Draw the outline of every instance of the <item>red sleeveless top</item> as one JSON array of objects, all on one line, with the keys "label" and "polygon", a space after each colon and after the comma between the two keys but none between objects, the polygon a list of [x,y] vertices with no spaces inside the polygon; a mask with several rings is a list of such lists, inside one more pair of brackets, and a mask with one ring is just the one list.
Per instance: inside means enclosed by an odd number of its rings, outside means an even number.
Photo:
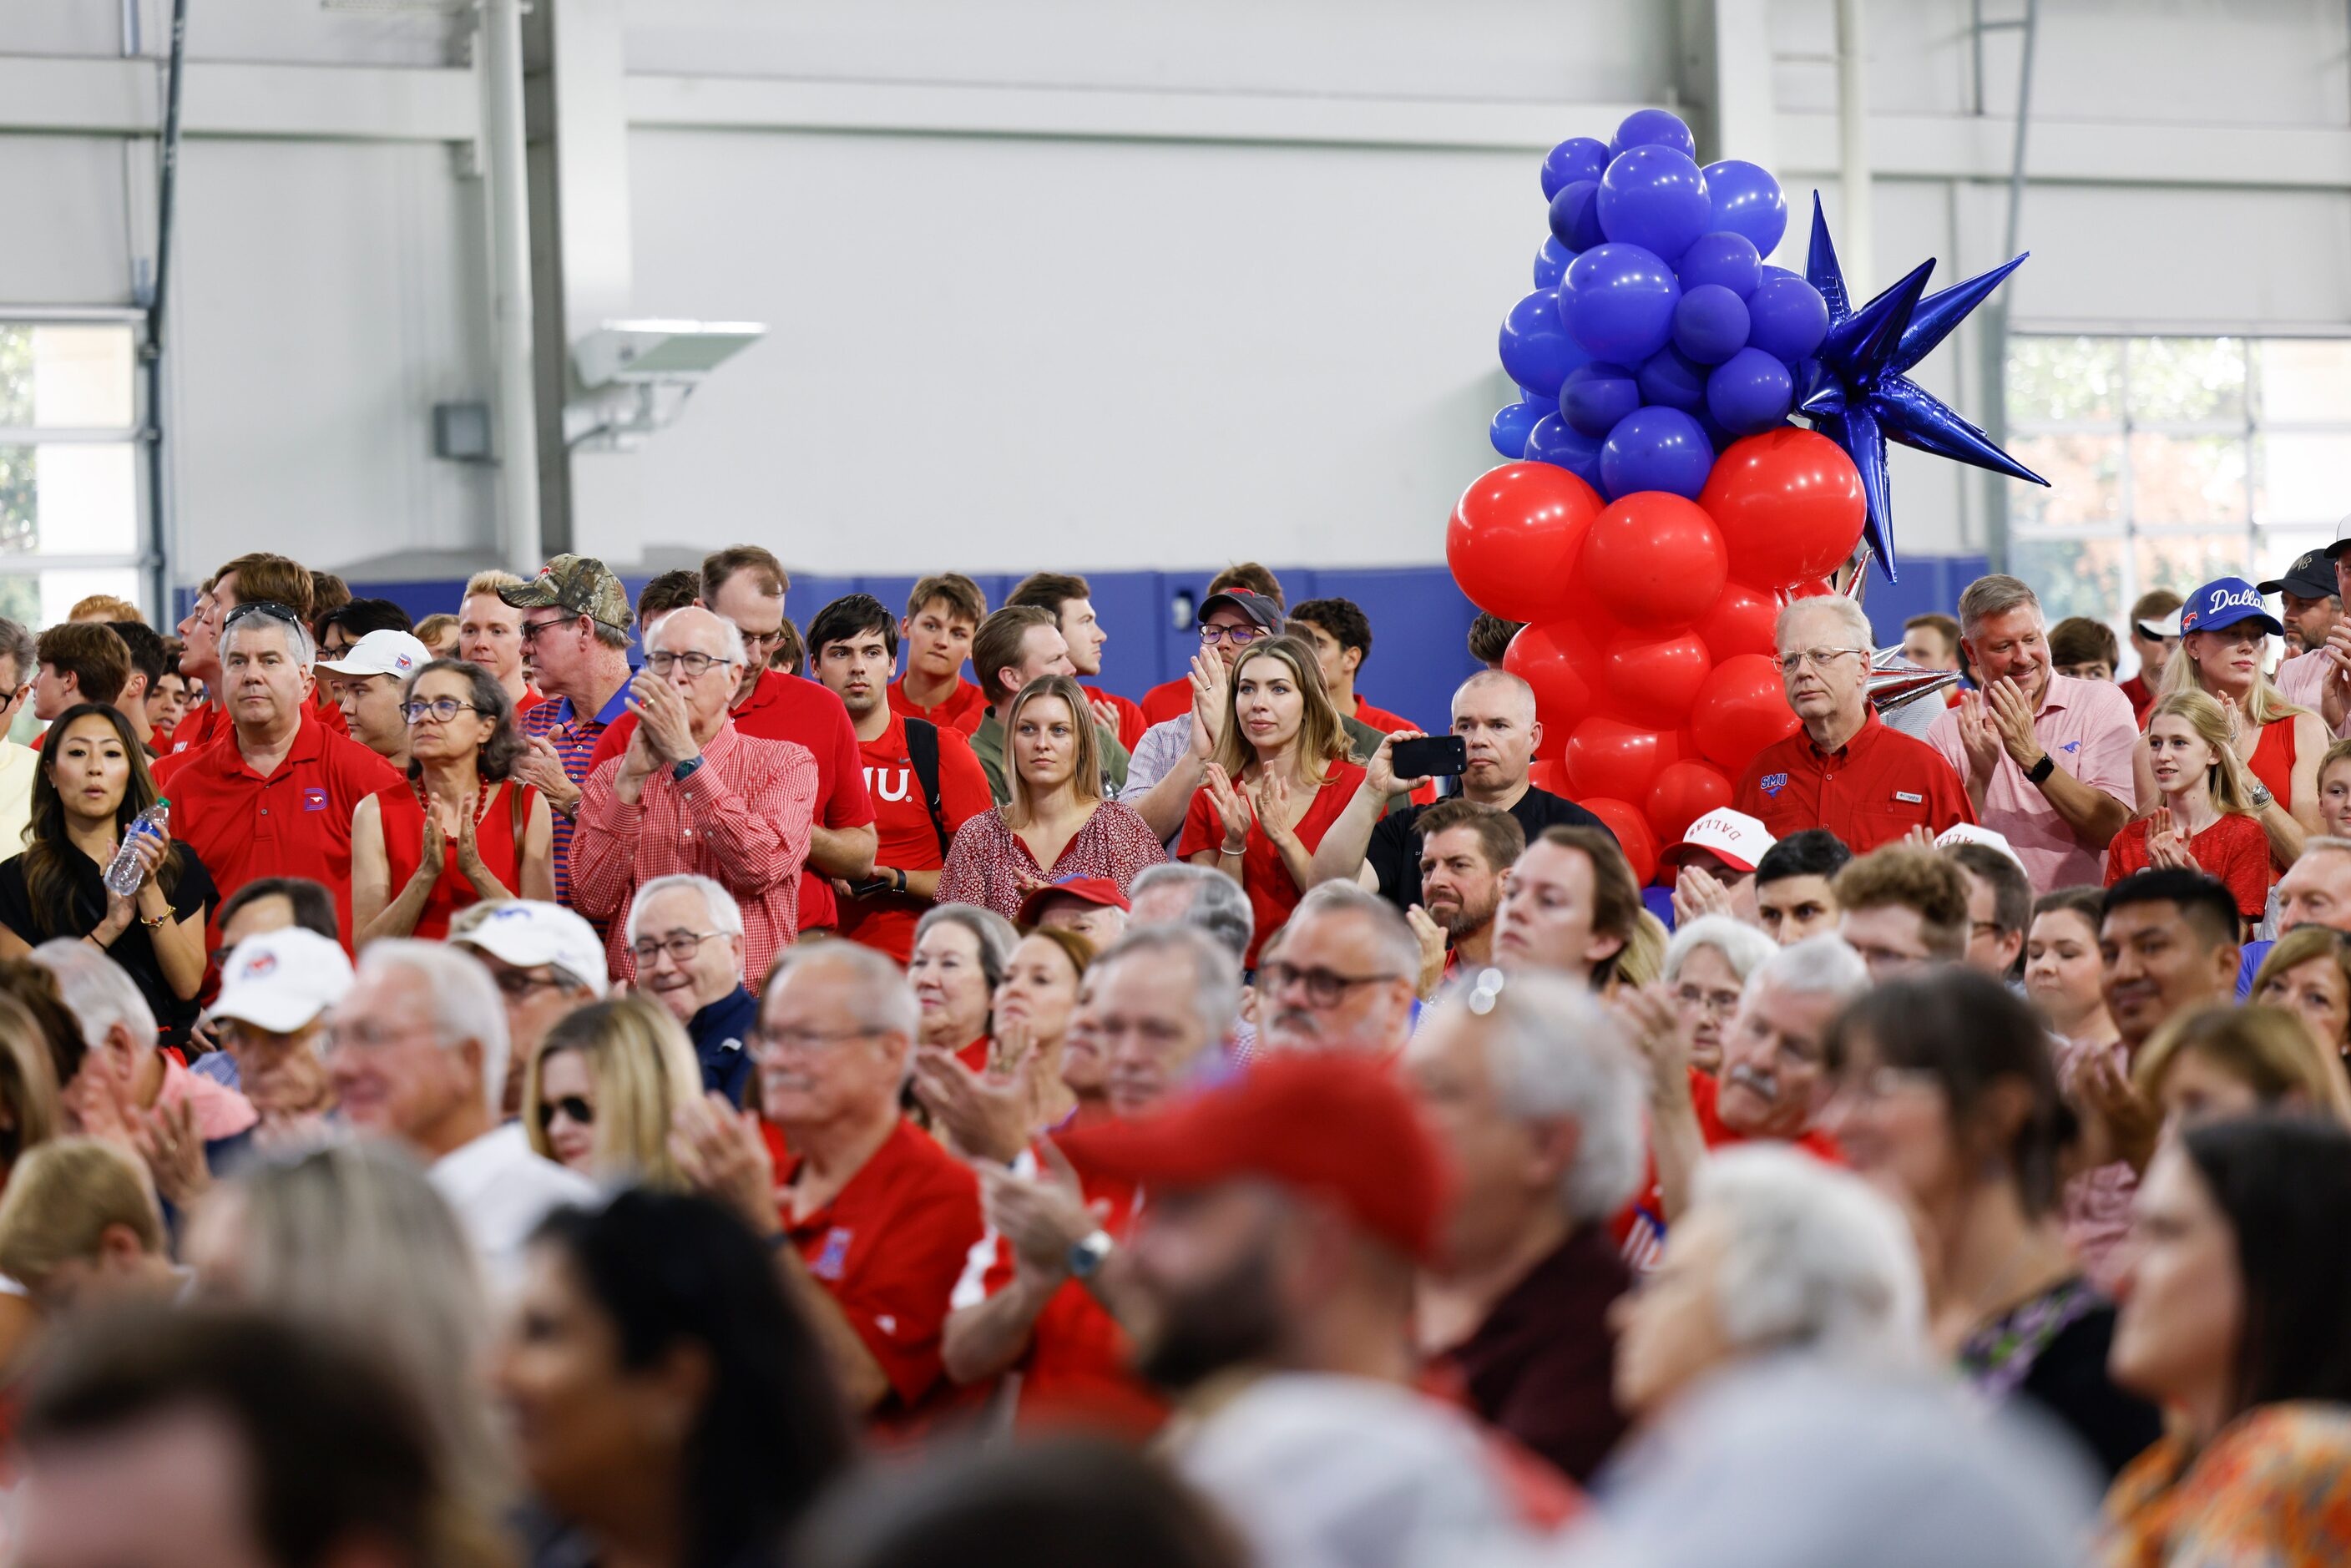
[{"label": "red sleeveless top", "polygon": [[[488,871],[517,897],[522,896],[518,873],[519,841],[530,821],[537,794],[531,787],[510,780],[486,789],[475,828],[476,848]],[[424,820],[423,805],[409,781],[376,792],[389,869],[388,897],[396,898],[422,861]],[[437,941],[445,937],[451,915],[480,900],[475,889],[458,866],[457,844],[453,837],[444,846],[444,868],[415,925],[414,937]]]},{"label": "red sleeveless top", "polygon": [[2254,750],[2246,762],[2247,768],[2274,795],[2280,804],[2293,810],[2293,779],[2296,759],[2294,717],[2274,719],[2262,727]]}]

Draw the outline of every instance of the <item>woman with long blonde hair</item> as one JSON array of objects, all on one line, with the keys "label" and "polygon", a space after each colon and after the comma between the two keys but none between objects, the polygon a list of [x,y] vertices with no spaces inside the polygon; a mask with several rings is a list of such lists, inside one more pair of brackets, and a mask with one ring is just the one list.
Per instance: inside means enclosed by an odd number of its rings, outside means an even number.
[{"label": "woman with long blonde hair", "polygon": [[2199,689],[2169,690],[2151,709],[2141,746],[2141,765],[2162,800],[2150,814],[2127,823],[2107,847],[2105,881],[2109,884],[2150,867],[2199,870],[2228,885],[2241,916],[2250,923],[2262,918],[2273,877],[2272,842],[2252,804],[2254,781],[2234,749],[2223,705]]},{"label": "woman with long blonde hair", "polygon": [[1264,940],[1285,923],[1311,883],[1313,852],[1364,779],[1366,769],[1351,758],[1349,738],[1322,682],[1315,653],[1299,639],[1285,635],[1252,646],[1233,666],[1225,725],[1203,787],[1190,801],[1178,853],[1192,863],[1218,870],[1240,883],[1249,896],[1257,924],[1244,967],[1255,967]]},{"label": "woman with long blonde hair", "polygon": [[667,1145],[673,1118],[679,1106],[703,1095],[702,1071],[689,1037],[668,1009],[643,996],[630,995],[586,1005],[557,1021],[526,1067],[522,1115],[524,1129],[533,1152],[603,1183],[644,1185],[680,1192],[687,1186]]},{"label": "woman with long blonde hair", "polygon": [[[2241,579],[2224,577],[2191,592],[2182,612],[2183,639],[2164,676],[2162,695],[2200,691],[2220,703],[2231,748],[2252,777],[2248,805],[2265,832],[2273,862],[2283,870],[2299,857],[2306,836],[2322,831],[2317,768],[2331,738],[2320,716],[2287,701],[2262,667],[2268,636],[2283,634],[2283,625],[2265,612],[2259,591]],[[2151,799],[2156,787],[2144,754],[2137,772],[2141,800]]]},{"label": "woman with long blonde hair", "polygon": [[1086,698],[1073,677],[1053,674],[1032,680],[1013,697],[1004,726],[1008,798],[1005,805],[967,820],[951,843],[933,902],[973,904],[1014,920],[1023,900],[1033,888],[1080,876],[1113,880],[1123,895],[1140,871],[1166,859],[1163,845],[1134,809],[1105,798],[1097,727]]}]

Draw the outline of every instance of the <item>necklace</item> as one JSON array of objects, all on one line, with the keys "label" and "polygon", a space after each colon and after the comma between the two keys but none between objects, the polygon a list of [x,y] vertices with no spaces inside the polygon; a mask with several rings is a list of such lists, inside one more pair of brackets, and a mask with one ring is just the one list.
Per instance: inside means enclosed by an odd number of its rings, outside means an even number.
[{"label": "necklace", "polygon": [[[469,815],[477,828],[483,821],[488,803],[489,794],[477,780],[466,798],[463,814]],[[428,821],[434,816],[434,802],[425,789],[423,779],[409,779],[411,791]]]}]

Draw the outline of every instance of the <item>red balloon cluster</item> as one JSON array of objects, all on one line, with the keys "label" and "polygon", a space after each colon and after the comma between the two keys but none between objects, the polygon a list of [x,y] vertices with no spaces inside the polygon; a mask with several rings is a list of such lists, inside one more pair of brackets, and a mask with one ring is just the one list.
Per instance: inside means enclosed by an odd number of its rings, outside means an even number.
[{"label": "red balloon cluster", "polygon": [[1646,884],[1661,846],[1676,841],[1697,816],[1729,803],[1734,781],[1760,749],[1795,729],[1773,661],[1772,623],[1782,603],[1823,591],[1822,580],[1850,557],[1862,534],[1865,501],[1853,461],[1826,436],[1791,426],[1746,438],[1723,450],[1696,503],[1666,492],[1634,492],[1609,505],[1567,469],[1539,462],[1509,463],[1484,475],[1459,499],[1447,531],[1447,560],[1466,595],[1486,612],[1529,623],[1512,643],[1503,664],[1532,685],[1545,733],[1534,781],[1579,800],[1610,825]]}]

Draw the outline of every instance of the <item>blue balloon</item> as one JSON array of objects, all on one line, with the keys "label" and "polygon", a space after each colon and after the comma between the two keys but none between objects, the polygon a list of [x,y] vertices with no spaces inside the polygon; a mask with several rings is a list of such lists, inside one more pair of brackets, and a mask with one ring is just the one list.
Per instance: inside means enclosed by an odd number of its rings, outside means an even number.
[{"label": "blue balloon", "polygon": [[1712,371],[1706,383],[1706,407],[1716,422],[1735,435],[1750,434],[1774,427],[1785,419],[1792,404],[1792,380],[1787,366],[1762,349],[1751,347],[1741,350]]},{"label": "blue balloon", "polygon": [[1546,401],[1555,399],[1566,374],[1589,358],[1569,336],[1562,324],[1557,294],[1545,290],[1529,294],[1513,307],[1499,331],[1499,352],[1504,369],[1513,382],[1535,397]]},{"label": "blue balloon", "polygon": [[1489,426],[1489,438],[1496,450],[1507,460],[1516,461],[1524,456],[1528,435],[1537,423],[1550,412],[1548,404],[1531,402],[1520,402],[1506,405],[1496,413]]},{"label": "blue balloon", "polygon": [[1545,239],[1534,262],[1533,281],[1537,289],[1552,289],[1558,287],[1574,253],[1560,243],[1555,235]]},{"label": "blue balloon", "polygon": [[1613,160],[1598,188],[1597,207],[1600,225],[1609,241],[1637,245],[1662,257],[1676,258],[1714,225],[1705,178],[1690,157],[1668,146],[1639,145],[1628,149]]},{"label": "blue balloon", "polygon": [[1635,379],[1645,404],[1668,406],[1693,413],[1704,403],[1708,367],[1693,361],[1670,344],[1643,364]]},{"label": "blue balloon", "polygon": [[1664,110],[1646,109],[1635,111],[1622,121],[1609,148],[1612,157],[1638,145],[1656,145],[1670,148],[1694,160],[1696,149],[1695,136],[1687,123],[1672,113]]},{"label": "blue balloon", "polygon": [[1594,361],[1578,368],[1565,379],[1559,398],[1560,412],[1570,425],[1594,442],[1604,437],[1626,415],[1641,405],[1642,394],[1633,371],[1619,365]]},{"label": "blue balloon", "polygon": [[1583,435],[1569,426],[1556,413],[1545,414],[1532,428],[1528,436],[1523,455],[1527,460],[1548,463],[1567,469],[1597,489],[1601,483],[1602,443]]},{"label": "blue balloon", "polygon": [[1593,137],[1573,137],[1556,145],[1546,157],[1541,172],[1541,187],[1546,200],[1552,199],[1563,186],[1577,180],[1599,181],[1612,154],[1609,147]]},{"label": "blue balloon", "polygon": [[1605,243],[1583,251],[1571,265],[1559,296],[1561,315],[1586,358],[1627,365],[1639,364],[1666,345],[1671,331],[1673,311],[1680,298],[1680,287],[1671,269],[1654,253],[1629,244]]},{"label": "blue balloon", "polygon": [[1770,255],[1784,235],[1787,222],[1786,202],[1778,183],[1768,172],[1754,163],[1739,160],[1725,160],[1708,165],[1703,171],[1710,198],[1712,218],[1709,228],[1741,234],[1752,242],[1761,255]]},{"label": "blue balloon", "polygon": [[1600,465],[1603,492],[1611,501],[1637,491],[1662,490],[1695,499],[1703,488],[1716,454],[1698,419],[1679,409],[1652,405],[1633,412],[1612,431],[1602,444]]},{"label": "blue balloon", "polygon": [[1576,181],[1563,187],[1552,200],[1548,217],[1553,236],[1563,248],[1577,253],[1605,240],[1595,206],[1600,186],[1593,181]]},{"label": "blue balloon", "polygon": [[1674,342],[1680,352],[1702,366],[1723,362],[1746,345],[1750,329],[1749,310],[1743,300],[1730,289],[1712,283],[1686,287],[1674,318]]},{"label": "blue balloon", "polygon": [[1784,269],[1766,266],[1757,287],[1748,301],[1750,321],[1749,342],[1791,366],[1813,354],[1826,338],[1829,323],[1827,305],[1820,292],[1803,278]]},{"label": "blue balloon", "polygon": [[1753,243],[1741,234],[1717,231],[1703,235],[1684,252],[1675,267],[1685,291],[1708,283],[1726,287],[1743,301],[1752,294],[1761,278],[1763,265]]}]

